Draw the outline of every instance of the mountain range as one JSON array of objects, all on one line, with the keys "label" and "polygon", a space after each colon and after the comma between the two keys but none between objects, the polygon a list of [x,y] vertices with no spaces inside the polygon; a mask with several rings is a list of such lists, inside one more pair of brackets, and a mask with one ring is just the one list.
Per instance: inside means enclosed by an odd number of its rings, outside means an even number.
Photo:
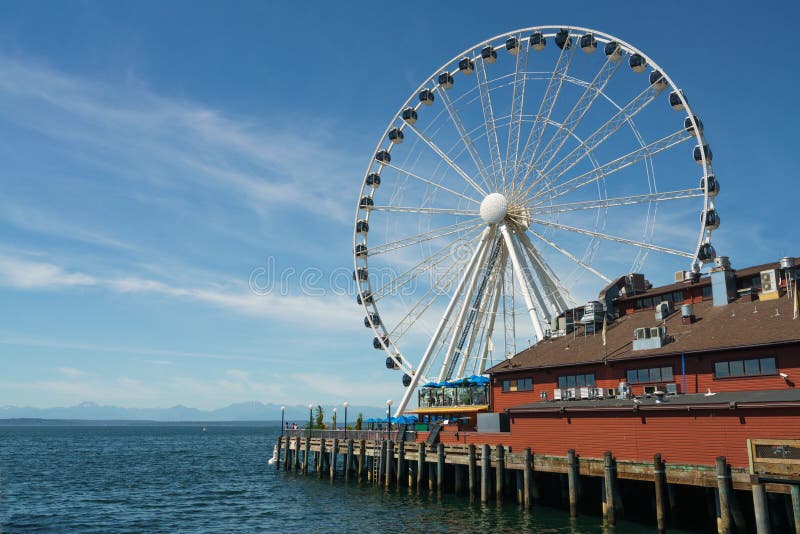
[{"label": "mountain range", "polygon": [[[83,402],[73,406],[44,408],[10,406],[0,406],[0,419],[31,419],[106,420],[139,420],[162,421],[281,421],[281,405],[253,401],[251,402],[235,403],[219,409],[207,410],[178,405],[167,408],[130,408],[98,404],[94,402]],[[348,423],[354,422],[360,412],[365,417],[385,417],[385,408],[371,406],[350,406],[348,410]],[[301,424],[309,419],[309,410],[307,406],[286,406],[285,421]],[[330,422],[333,412],[334,405],[323,405],[324,419]],[[344,424],[344,407],[337,406],[337,423]]]}]

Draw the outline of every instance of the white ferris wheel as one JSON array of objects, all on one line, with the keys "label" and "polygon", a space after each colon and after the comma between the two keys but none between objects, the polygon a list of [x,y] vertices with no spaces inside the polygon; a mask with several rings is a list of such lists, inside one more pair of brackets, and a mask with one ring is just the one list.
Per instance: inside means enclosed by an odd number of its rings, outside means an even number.
[{"label": "white ferris wheel", "polygon": [[360,189],[354,232],[354,275],[358,289],[357,301],[365,310],[364,326],[374,331],[373,348],[386,352],[386,367],[400,371],[406,391],[396,413],[404,411],[418,386],[430,381],[450,381],[483,373],[489,366],[552,334],[553,319],[620,275],[639,271],[649,254],[683,258],[680,265],[695,273],[716,256],[709,237],[720,221],[713,201],[719,189],[702,123],[670,76],[641,50],[613,36],[581,27],[545,26],[519,30],[491,38],[459,53],[421,83],[390,121],[371,158]]}]

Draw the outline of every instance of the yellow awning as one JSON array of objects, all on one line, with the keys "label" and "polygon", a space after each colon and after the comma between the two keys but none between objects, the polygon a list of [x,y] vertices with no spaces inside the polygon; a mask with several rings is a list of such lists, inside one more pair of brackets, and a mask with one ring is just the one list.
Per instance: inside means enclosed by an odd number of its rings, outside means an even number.
[{"label": "yellow awning", "polygon": [[472,405],[470,406],[455,406],[437,407],[419,408],[406,411],[405,413],[425,415],[430,414],[447,414],[470,413],[487,412],[490,406],[486,405]]}]

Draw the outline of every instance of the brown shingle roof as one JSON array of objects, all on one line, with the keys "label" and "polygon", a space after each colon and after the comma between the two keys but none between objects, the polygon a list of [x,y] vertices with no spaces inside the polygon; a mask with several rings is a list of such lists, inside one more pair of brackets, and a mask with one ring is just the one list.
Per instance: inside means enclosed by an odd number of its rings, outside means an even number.
[{"label": "brown shingle roof", "polygon": [[544,341],[493,367],[491,373],[535,368],[567,366],[598,362],[644,358],[675,354],[790,342],[800,342],[800,320],[792,320],[793,302],[784,295],[779,300],[748,302],[741,300],[716,308],[710,300],[694,304],[695,324],[681,325],[680,308],[666,319],[667,333],[673,340],[660,348],[632,351],[633,330],[640,327],[653,327],[661,324],[655,319],[654,310],[646,310],[620,318],[607,326],[607,345],[603,347],[601,333],[584,336],[582,332]]}]

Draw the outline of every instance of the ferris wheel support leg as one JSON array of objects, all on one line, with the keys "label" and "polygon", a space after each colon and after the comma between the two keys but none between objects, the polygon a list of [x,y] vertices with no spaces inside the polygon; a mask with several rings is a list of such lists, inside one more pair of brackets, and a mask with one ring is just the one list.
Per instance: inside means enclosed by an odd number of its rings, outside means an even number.
[{"label": "ferris wheel support leg", "polygon": [[506,243],[506,246],[514,268],[515,275],[517,276],[521,291],[524,299],[537,337],[537,341],[544,339],[544,333],[534,304],[530,293],[530,289],[523,273],[523,270],[516,252],[515,246],[513,242],[508,227],[504,224],[499,228]]},{"label": "ferris wheel support leg", "polygon": [[[490,241],[489,236],[494,236],[496,232],[491,231],[487,234],[487,238],[475,259],[469,279],[469,284],[460,309],[454,324],[454,328],[448,348],[438,378],[439,381],[452,378],[445,376],[450,366],[455,353],[457,342],[466,326],[464,323],[466,316],[472,305],[472,300],[481,270],[481,266],[489,248]],[[487,273],[487,277],[491,273]]]},{"label": "ferris wheel support leg", "polygon": [[486,247],[490,234],[490,228],[484,229],[479,243],[476,248],[474,253],[466,267],[465,271],[429,343],[406,391],[401,401],[398,405],[395,413],[395,417],[402,415],[418,385],[421,376],[430,359],[451,314],[458,300],[458,297],[467,281],[470,277],[478,262],[478,258]]},{"label": "ferris wheel support leg", "polygon": [[502,269],[505,265],[505,259],[500,264],[501,266],[497,276],[497,286],[495,294],[487,331],[486,336],[486,342],[483,349],[480,361],[478,374],[482,374],[485,370],[493,331],[503,287],[504,283]]},{"label": "ferris wheel support leg", "polygon": [[485,332],[487,336],[491,338],[491,334],[493,319],[493,315],[487,315],[488,311],[495,299],[497,292],[491,289],[496,287],[499,274],[496,265],[491,273],[486,274],[490,277],[490,290],[484,293],[479,306],[478,315],[471,333],[467,349],[462,356],[457,373],[456,377],[463,377],[469,362],[469,358],[476,342],[481,343],[481,333],[485,331],[481,327],[486,320],[489,324]]},{"label": "ferris wheel support leg", "polygon": [[558,279],[533,245],[526,233],[520,232],[519,238],[531,259],[531,263],[536,271],[537,277],[545,284],[549,299],[557,315],[564,311],[568,307],[565,299],[558,287]]}]

